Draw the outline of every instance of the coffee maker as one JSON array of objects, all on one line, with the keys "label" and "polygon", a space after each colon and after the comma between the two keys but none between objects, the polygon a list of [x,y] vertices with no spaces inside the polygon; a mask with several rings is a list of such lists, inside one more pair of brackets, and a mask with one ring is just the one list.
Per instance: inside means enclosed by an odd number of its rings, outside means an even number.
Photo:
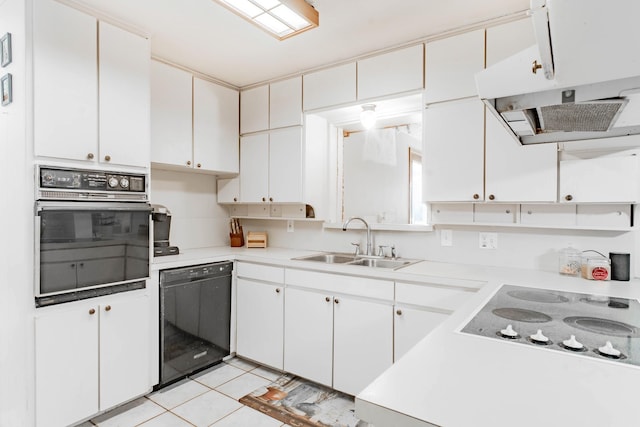
[{"label": "coffee maker", "polygon": [[152,215],[154,235],[154,256],[175,255],[179,253],[179,250],[177,246],[171,246],[169,242],[171,219],[171,213],[164,205],[152,205]]}]

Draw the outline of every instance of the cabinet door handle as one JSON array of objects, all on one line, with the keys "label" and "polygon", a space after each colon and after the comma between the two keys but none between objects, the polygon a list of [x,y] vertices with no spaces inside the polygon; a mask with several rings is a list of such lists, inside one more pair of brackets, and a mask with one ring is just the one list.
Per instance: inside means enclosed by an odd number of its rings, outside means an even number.
[{"label": "cabinet door handle", "polygon": [[280,288],[276,288],[276,293],[280,293],[281,292]]},{"label": "cabinet door handle", "polygon": [[402,315],[402,310],[398,309],[396,312],[397,315],[400,316]]},{"label": "cabinet door handle", "polygon": [[107,312],[111,310],[112,307],[109,305],[108,304],[105,308],[105,312],[106,310]]},{"label": "cabinet door handle", "polygon": [[476,200],[480,199],[479,198],[479,193],[478,195],[477,193],[473,195],[473,199]]},{"label": "cabinet door handle", "polygon": [[94,159],[94,154],[92,153],[88,153],[87,155],[87,159],[91,160]]},{"label": "cabinet door handle", "polygon": [[76,268],[76,264],[74,263],[72,264],[70,264],[70,268]]},{"label": "cabinet door handle", "polygon": [[111,156],[110,155],[106,155],[104,158],[104,160],[108,162],[109,161],[111,160]]},{"label": "cabinet door handle", "polygon": [[187,161],[186,164],[187,166],[191,166],[191,161]]},{"label": "cabinet door handle", "polygon": [[331,298],[330,300],[330,297],[325,297],[325,301],[328,302],[330,302]]},{"label": "cabinet door handle", "polygon": [[94,315],[96,311],[94,308],[92,308],[87,312],[91,315]]},{"label": "cabinet door handle", "polygon": [[233,199],[234,202],[237,202],[238,200],[237,196],[236,198],[235,196]]},{"label": "cabinet door handle", "polygon": [[492,194],[489,195],[489,200],[495,200],[495,196]]},{"label": "cabinet door handle", "polygon": [[271,196],[269,199],[270,202],[273,202],[273,198]]},{"label": "cabinet door handle", "polygon": [[565,200],[567,201],[571,201],[573,198],[573,196],[569,194],[565,196]]},{"label": "cabinet door handle", "polygon": [[265,202],[266,200],[266,198],[264,197],[262,197],[262,201]]},{"label": "cabinet door handle", "polygon": [[339,299],[335,298],[337,299],[334,300],[335,304],[339,304]]},{"label": "cabinet door handle", "polygon": [[198,163],[197,166],[197,168],[201,168],[201,163]]}]

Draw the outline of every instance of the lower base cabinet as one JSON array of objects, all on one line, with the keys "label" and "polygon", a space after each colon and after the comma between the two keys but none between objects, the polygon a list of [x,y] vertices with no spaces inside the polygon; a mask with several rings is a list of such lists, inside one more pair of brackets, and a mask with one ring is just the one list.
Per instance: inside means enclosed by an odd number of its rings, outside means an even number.
[{"label": "lower base cabinet", "polygon": [[126,296],[119,294],[115,297],[104,297],[87,302],[69,303],[64,307],[60,306],[43,309],[35,316],[36,427],[58,427],[73,424],[148,392],[151,388],[149,331],[149,295]]},{"label": "lower base cabinet", "polygon": [[394,362],[398,360],[430,332],[434,329],[450,316],[450,313],[441,313],[417,308],[407,307],[400,305],[395,305],[394,332]]},{"label": "lower base cabinet", "polygon": [[391,303],[387,304],[334,293],[288,287],[285,305],[284,370],[352,395],[357,394],[393,363],[393,316]]}]

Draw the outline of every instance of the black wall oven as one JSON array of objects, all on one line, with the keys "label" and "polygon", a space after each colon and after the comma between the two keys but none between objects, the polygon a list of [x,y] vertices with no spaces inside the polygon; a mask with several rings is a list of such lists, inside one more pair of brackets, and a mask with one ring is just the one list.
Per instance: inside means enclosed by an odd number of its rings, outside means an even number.
[{"label": "black wall oven", "polygon": [[146,175],[136,174],[38,166],[37,170],[38,188],[36,199],[36,306],[50,305],[142,288],[149,277],[150,245],[150,206],[148,202]]}]

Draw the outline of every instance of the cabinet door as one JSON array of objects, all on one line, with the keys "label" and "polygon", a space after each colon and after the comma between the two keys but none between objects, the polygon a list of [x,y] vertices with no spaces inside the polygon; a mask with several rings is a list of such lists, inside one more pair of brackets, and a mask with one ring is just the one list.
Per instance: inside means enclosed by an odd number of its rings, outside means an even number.
[{"label": "cabinet door", "polygon": [[269,126],[271,129],[290,126],[297,126],[302,125],[302,76],[293,78],[270,84],[269,107],[269,118],[270,122]]},{"label": "cabinet door", "polygon": [[355,396],[393,363],[393,306],[365,301],[347,297],[334,297],[334,353],[333,388]]},{"label": "cabinet door", "polygon": [[360,100],[406,92],[423,88],[424,72],[424,44],[414,46],[358,61],[357,66],[357,95]]},{"label": "cabinet door", "polygon": [[100,311],[100,409],[104,410],[143,394],[151,389],[151,373],[149,368],[151,353],[148,338],[151,330],[149,322],[150,316],[150,298],[146,295],[123,298],[101,304]]},{"label": "cabinet door", "polygon": [[489,67],[531,46],[536,44],[531,18],[528,17],[523,19],[487,28],[486,33],[486,67]]},{"label": "cabinet door", "polygon": [[424,133],[423,148],[423,188],[425,201],[477,201],[483,199],[484,175],[484,105],[476,98],[431,105],[425,110],[423,125]]},{"label": "cabinet door", "polygon": [[262,86],[246,90],[240,93],[240,133],[242,134],[265,130],[269,129],[269,85]]},{"label": "cabinet door", "polygon": [[303,165],[302,128],[296,127],[271,132],[270,136],[269,151],[269,193],[270,201],[281,203],[290,203],[295,202],[299,203],[303,201]]},{"label": "cabinet door", "polygon": [[99,28],[99,101],[100,128],[99,136],[100,156],[99,161],[112,164],[149,167],[150,157],[150,46],[149,40],[100,21]]},{"label": "cabinet door", "polygon": [[157,163],[191,167],[192,160],[192,75],[184,71],[157,61],[151,61],[151,161]]},{"label": "cabinet door", "polygon": [[34,81],[34,155],[77,160],[97,160],[98,134],[98,124],[97,25],[96,19],[53,0],[34,1],[33,65]]},{"label": "cabinet door", "polygon": [[300,376],[331,387],[332,383],[333,325],[333,297],[328,294],[300,290],[293,288],[287,288],[287,294],[285,303],[284,356],[284,370]]},{"label": "cabinet door", "polygon": [[193,159],[195,168],[210,171],[229,173],[239,173],[239,120],[238,116],[239,100],[238,91],[197,78],[193,79]]},{"label": "cabinet door", "polygon": [[303,76],[303,107],[305,111],[328,107],[356,101],[356,64],[355,62],[307,74]]},{"label": "cabinet door", "polygon": [[240,189],[241,201],[246,203],[261,202],[267,201],[269,190],[269,134],[260,134],[240,137]]},{"label": "cabinet door", "polygon": [[244,279],[237,279],[237,354],[273,368],[283,370],[284,287],[282,286],[260,283]]},{"label": "cabinet door", "polygon": [[98,376],[98,329],[99,325],[97,304],[73,304],[73,308],[48,311],[44,314],[37,314],[35,318],[35,363],[36,395],[36,426],[41,427],[57,427],[73,424],[98,412],[99,381]]},{"label": "cabinet door", "polygon": [[445,320],[450,315],[443,313],[430,311],[400,306],[396,306],[395,310],[394,327],[394,361],[398,360],[432,330]]},{"label": "cabinet door", "polygon": [[634,155],[612,157],[603,157],[588,159],[564,160],[559,162],[559,192],[560,202],[569,203],[614,203],[618,202],[635,203],[639,200],[640,186],[638,156]]},{"label": "cabinet door", "polygon": [[234,178],[230,179],[217,179],[217,199],[218,203],[235,203],[240,201],[240,182],[239,178]]},{"label": "cabinet door", "polygon": [[520,145],[507,131],[494,115],[489,113],[486,117],[486,142],[485,185],[486,197],[487,201],[506,202],[555,202],[557,195],[557,144],[540,144],[525,146]]},{"label": "cabinet door", "polygon": [[426,44],[425,67],[426,80],[425,87],[425,101],[429,103],[462,98],[476,96],[475,74],[484,68],[484,55],[485,37],[484,30],[475,30],[458,35],[435,41]]}]

